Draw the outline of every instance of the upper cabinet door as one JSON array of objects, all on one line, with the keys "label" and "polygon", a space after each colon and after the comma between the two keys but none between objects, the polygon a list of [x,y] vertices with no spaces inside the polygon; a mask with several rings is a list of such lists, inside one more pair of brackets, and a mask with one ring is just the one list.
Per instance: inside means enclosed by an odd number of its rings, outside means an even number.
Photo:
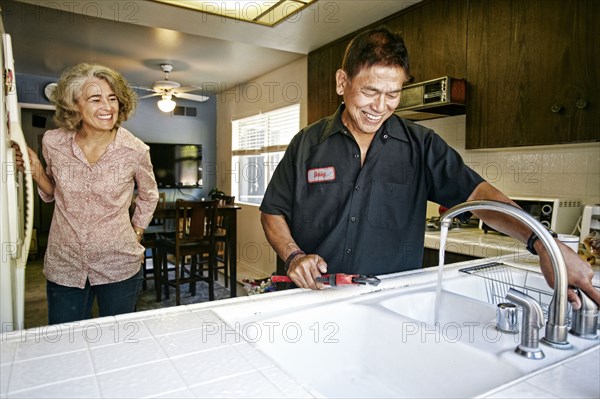
[{"label": "upper cabinet door", "polygon": [[344,52],[349,40],[346,40],[335,44],[326,46],[315,51],[309,54],[308,59],[308,98],[309,98],[307,110],[309,124],[334,113],[341,102],[342,98],[336,94],[336,85],[335,74],[337,70],[341,68]]},{"label": "upper cabinet door", "polygon": [[[386,26],[403,35],[409,55],[410,73],[415,82],[433,79],[448,75],[457,78],[464,78],[466,74],[467,0],[435,0],[420,2],[400,12],[390,16],[368,27]],[[308,57],[308,122],[311,123],[334,112],[343,99],[335,94],[335,71],[341,67],[345,50],[352,37],[364,29],[360,29],[349,36],[322,47],[310,53]]]},{"label": "upper cabinet door", "polygon": [[468,5],[467,64],[467,119],[466,148],[486,148],[598,141],[600,136],[599,80],[600,50],[596,38],[600,37],[600,25],[596,19],[600,13],[600,2],[593,0],[563,1],[557,0],[470,0]]},{"label": "upper cabinet door", "polygon": [[467,1],[445,0],[440,0],[425,3],[420,6],[408,9],[401,17],[396,18],[396,25],[392,21],[387,25],[391,28],[395,27],[403,36],[409,54],[410,72],[414,83],[420,82],[447,76],[460,79],[464,79],[466,75],[467,6]]}]

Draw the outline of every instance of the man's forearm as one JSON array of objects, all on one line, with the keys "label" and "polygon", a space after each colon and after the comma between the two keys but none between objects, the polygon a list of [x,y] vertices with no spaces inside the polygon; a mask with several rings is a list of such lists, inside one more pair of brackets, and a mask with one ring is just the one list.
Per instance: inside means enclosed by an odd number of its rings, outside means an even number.
[{"label": "man's forearm", "polygon": [[[531,229],[523,223],[506,215],[506,214],[496,211],[484,210],[472,211],[477,217],[496,230],[512,237],[524,243],[526,243],[531,233]],[[483,182],[475,189],[468,199],[469,201],[476,200],[490,200],[502,202],[518,206],[515,202],[496,189],[487,182]]]},{"label": "man's forearm", "polygon": [[291,234],[291,232],[284,216],[261,213],[261,221],[265,235],[269,243],[281,259],[286,260],[292,253],[301,249],[296,243]]}]

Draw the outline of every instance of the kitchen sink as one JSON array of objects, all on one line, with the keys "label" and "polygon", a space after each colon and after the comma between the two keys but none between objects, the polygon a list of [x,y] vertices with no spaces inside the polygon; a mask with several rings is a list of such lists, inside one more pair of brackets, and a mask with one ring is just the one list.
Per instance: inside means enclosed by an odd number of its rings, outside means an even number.
[{"label": "kitchen sink", "polygon": [[[455,337],[446,337],[435,329],[386,309],[357,301],[322,306],[248,324],[243,327],[245,337],[301,382],[318,397],[441,397],[452,391],[454,396],[473,396],[490,388],[513,380],[520,375],[519,370],[512,365],[499,363],[496,356],[477,349]],[[469,383],[456,384],[465,375],[469,375]]]},{"label": "kitchen sink", "polygon": [[[318,397],[470,397],[482,395],[528,374],[549,366],[598,345],[597,341],[568,336],[573,348],[566,351],[541,345],[546,357],[541,360],[530,360],[517,355],[514,350],[519,342],[518,334],[503,333],[495,328],[495,304],[490,301],[490,290],[485,279],[470,270],[465,273],[455,273],[444,281],[437,321],[436,316],[436,280],[401,288],[387,289],[353,297],[271,314],[267,312],[251,319],[238,321],[238,329],[246,339],[274,360],[285,370]],[[518,270],[512,277],[517,290],[524,279],[545,285],[542,275],[526,276]]]},{"label": "kitchen sink", "polygon": [[443,326],[450,323],[465,324],[482,324],[493,323],[495,319],[496,307],[492,304],[451,292],[445,290],[440,292],[439,309],[436,310],[436,290],[434,286],[418,291],[408,295],[395,295],[390,298],[381,300],[379,305],[398,314],[430,325],[439,324]]}]

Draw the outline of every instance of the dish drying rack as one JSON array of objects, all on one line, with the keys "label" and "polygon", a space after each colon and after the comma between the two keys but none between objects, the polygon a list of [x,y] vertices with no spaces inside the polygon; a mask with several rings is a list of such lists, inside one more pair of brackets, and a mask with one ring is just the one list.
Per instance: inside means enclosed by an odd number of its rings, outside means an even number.
[{"label": "dish drying rack", "polygon": [[[486,264],[459,269],[460,272],[479,277],[484,279],[488,303],[489,302],[495,305],[506,302],[506,294],[511,287],[519,290],[535,299],[541,305],[546,321],[548,314],[548,308],[553,296],[553,290],[546,286],[543,276],[539,273],[529,271],[521,269],[516,270],[511,267],[499,262],[492,262]],[[571,307],[568,303],[567,322],[570,326],[571,312]]]}]

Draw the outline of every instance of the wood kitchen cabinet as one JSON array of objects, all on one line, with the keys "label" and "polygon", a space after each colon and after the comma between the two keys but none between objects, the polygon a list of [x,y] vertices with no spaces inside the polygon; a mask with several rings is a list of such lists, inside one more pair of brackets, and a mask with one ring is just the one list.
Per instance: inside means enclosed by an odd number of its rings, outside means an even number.
[{"label": "wood kitchen cabinet", "polygon": [[467,68],[467,99],[466,148],[470,149],[598,141],[600,134],[600,72],[600,47],[597,42],[600,32],[600,2],[593,0],[562,1],[558,0],[468,0]]},{"label": "wood kitchen cabinet", "polygon": [[400,32],[405,42],[409,54],[410,73],[413,78],[412,82],[421,82],[446,76],[450,76],[458,79],[464,79],[466,75],[467,17],[467,1],[445,0],[419,3],[415,6],[407,9],[399,15],[381,22],[392,30]]},{"label": "wood kitchen cabinet", "polygon": [[341,96],[337,95],[336,90],[335,73],[341,66],[345,49],[351,39],[346,39],[326,46],[309,54],[308,59],[308,76],[307,81],[309,102],[308,100],[307,116],[309,124],[334,113],[342,100]]},{"label": "wood kitchen cabinet", "polygon": [[333,114],[343,99],[335,93],[335,71],[341,67],[345,49],[352,38],[361,31],[383,25],[402,34],[409,53],[410,73],[415,83],[448,75],[457,78],[464,78],[466,74],[467,1],[447,0],[425,0],[318,49],[308,54],[308,122],[312,123],[323,117]]}]

